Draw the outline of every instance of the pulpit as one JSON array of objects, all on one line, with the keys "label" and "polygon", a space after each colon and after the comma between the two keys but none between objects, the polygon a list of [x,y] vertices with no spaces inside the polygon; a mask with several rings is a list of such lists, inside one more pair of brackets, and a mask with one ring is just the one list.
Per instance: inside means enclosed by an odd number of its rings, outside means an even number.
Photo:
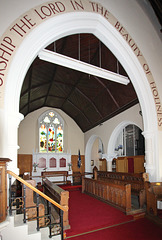
[{"label": "pulpit", "polygon": [[6,158],[0,158],[0,222],[1,222],[5,221],[7,214],[7,165],[6,167],[7,163],[7,162],[11,161],[10,159]]}]

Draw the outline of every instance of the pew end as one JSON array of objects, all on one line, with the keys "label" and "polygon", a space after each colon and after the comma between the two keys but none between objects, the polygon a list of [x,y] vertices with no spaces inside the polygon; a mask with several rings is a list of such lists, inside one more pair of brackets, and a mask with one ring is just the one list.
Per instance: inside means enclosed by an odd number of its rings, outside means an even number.
[{"label": "pew end", "polygon": [[147,213],[149,214],[153,212],[153,215],[157,216],[157,203],[158,201],[162,201],[162,182],[155,182],[149,183],[148,181],[147,186],[147,195],[146,193],[147,199]]}]

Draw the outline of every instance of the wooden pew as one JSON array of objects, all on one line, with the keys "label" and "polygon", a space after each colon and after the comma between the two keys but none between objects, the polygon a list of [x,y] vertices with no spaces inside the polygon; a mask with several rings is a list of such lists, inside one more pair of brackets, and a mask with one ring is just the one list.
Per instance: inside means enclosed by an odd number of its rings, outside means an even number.
[{"label": "wooden pew", "polygon": [[[44,193],[58,203],[63,206],[68,206],[69,198],[69,192],[62,189],[58,186],[49,180],[49,179],[46,178],[42,180],[43,184],[43,189]],[[65,211],[63,215],[63,223],[64,229],[68,229],[70,228],[68,216],[68,211]],[[52,204],[52,213],[55,219],[56,214],[58,219],[59,217],[59,210],[56,206],[55,208]],[[57,218],[56,222],[58,220]]]},{"label": "wooden pew", "polygon": [[41,172],[41,176],[44,177],[53,177],[54,178],[61,177],[64,178],[60,181],[56,181],[58,180],[54,181],[54,183],[63,183],[67,184],[68,171],[43,171],[45,172]]},{"label": "wooden pew", "polygon": [[137,195],[139,199],[139,204],[140,208],[143,208],[144,204],[145,202],[146,204],[146,197],[145,182],[148,181],[148,174],[146,173],[130,173],[116,172],[112,172],[99,171],[95,172],[95,179],[113,183],[116,184],[122,185],[127,184],[131,184],[131,194],[133,195]]},{"label": "wooden pew", "polygon": [[147,212],[148,214],[153,212],[154,215],[157,216],[157,201],[162,201],[162,182],[147,182],[146,188],[147,204]]},{"label": "wooden pew", "polygon": [[83,193],[87,193],[116,207],[123,211],[128,215],[131,210],[131,185],[129,184],[123,185],[115,184],[103,181],[100,181],[88,178],[82,178],[82,191]]}]

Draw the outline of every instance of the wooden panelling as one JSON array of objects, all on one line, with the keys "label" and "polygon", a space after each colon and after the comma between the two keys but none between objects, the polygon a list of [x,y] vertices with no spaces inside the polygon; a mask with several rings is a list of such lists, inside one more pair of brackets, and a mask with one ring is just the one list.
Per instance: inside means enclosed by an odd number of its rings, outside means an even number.
[{"label": "wooden panelling", "polygon": [[121,185],[130,184],[131,184],[131,191],[132,195],[137,195],[139,198],[139,202],[140,208],[142,208],[146,202],[146,198],[145,183],[148,179],[148,177],[146,173],[129,173],[113,172],[97,171],[97,177],[94,179],[98,180],[112,183]]},{"label": "wooden panelling", "polygon": [[[46,177],[50,178],[51,176],[52,178],[52,180],[51,181],[56,184],[58,183],[62,183],[67,184],[68,171],[43,171],[45,172],[41,172],[41,176],[45,178]],[[62,177],[62,179],[58,181],[58,177]],[[55,177],[55,181],[54,179]]]},{"label": "wooden panelling", "polygon": [[7,212],[7,175],[6,170],[7,172],[7,168],[6,166],[7,162],[11,161],[10,159],[4,158],[0,158],[0,223],[6,220]]},{"label": "wooden panelling", "polygon": [[127,213],[130,211],[131,211],[131,185],[129,184],[125,185],[121,184],[115,184],[102,181],[95,180],[87,178],[83,178],[82,183],[82,192],[84,192],[93,195],[98,198],[112,204],[113,205],[119,208]]},{"label": "wooden panelling", "polygon": [[30,172],[30,175],[32,175],[32,154],[18,154],[18,167],[20,170],[20,174],[22,174],[23,176],[24,172]]},{"label": "wooden panelling", "polygon": [[140,155],[138,156],[134,156],[134,173],[136,173],[145,172],[144,165],[145,160],[144,159],[144,155]]},{"label": "wooden panelling", "polygon": [[148,214],[153,213],[153,215],[157,216],[158,214],[158,205],[157,203],[161,201],[162,201],[162,182],[147,182],[146,188],[147,204],[147,212]]},{"label": "wooden panelling", "polygon": [[[46,179],[44,180],[43,181],[43,185],[44,193],[58,203],[63,206],[69,206],[69,192],[64,190],[58,186],[47,179]],[[68,211],[65,211],[63,215],[63,224],[64,230],[70,228],[69,221]],[[52,204],[52,208],[54,208],[52,212],[53,213],[56,211],[59,215],[59,209],[53,205]],[[55,211],[54,210],[55,208]]]},{"label": "wooden panelling", "polygon": [[99,159],[99,170],[102,171],[107,171],[107,163],[106,159]]},{"label": "wooden panelling", "polygon": [[118,159],[117,157],[116,164],[116,171],[119,172],[128,172],[128,162],[126,158],[127,157],[119,157]]},{"label": "wooden panelling", "polygon": [[83,155],[81,155],[81,166],[79,169],[78,164],[78,155],[73,155],[71,156],[72,170],[74,172],[78,172],[82,173],[85,172],[85,156]]},{"label": "wooden panelling", "polygon": [[145,172],[144,165],[145,160],[144,159],[144,155],[141,155],[137,156],[132,156],[118,157],[116,160],[116,172],[128,172],[129,167],[128,166],[128,159],[132,158],[134,162],[134,173],[138,173]]},{"label": "wooden panelling", "polygon": [[[27,220],[31,221],[32,220],[36,220],[37,214],[37,206],[35,202],[34,201],[34,193],[32,189],[31,191],[31,189],[27,187],[25,193],[25,205],[27,209],[26,208]],[[44,227],[45,225],[45,218],[42,216],[45,216],[45,208],[43,204],[41,203],[39,203],[39,215],[41,218],[39,220],[39,225],[40,227]],[[36,187],[36,182],[33,180],[25,180],[34,187]],[[24,196],[24,192],[22,187],[22,193]]]}]

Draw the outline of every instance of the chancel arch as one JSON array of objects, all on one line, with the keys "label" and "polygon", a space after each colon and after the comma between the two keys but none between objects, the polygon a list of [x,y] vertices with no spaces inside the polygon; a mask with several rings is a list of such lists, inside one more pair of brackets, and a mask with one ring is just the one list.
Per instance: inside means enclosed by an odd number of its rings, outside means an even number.
[{"label": "chancel arch", "polygon": [[[52,17],[35,27],[21,43],[13,58],[12,63],[8,71],[5,88],[4,101],[4,107],[5,115],[7,120],[4,125],[4,129],[8,132],[12,132],[14,137],[10,140],[8,136],[7,150],[10,158],[14,159],[13,164],[16,170],[17,160],[16,162],[17,148],[17,129],[20,121],[19,110],[19,100],[21,88],[25,75],[34,58],[38,55],[39,51],[49,44],[49,43],[67,35],[77,33],[92,33],[102,41],[113,53],[119,60],[124,67],[132,82],[138,96],[143,114],[145,140],[147,137],[146,152],[146,168],[148,172],[153,173],[152,178],[154,179],[159,177],[158,166],[157,145],[157,136],[158,132],[156,111],[153,96],[145,72],[136,56],[128,44],[118,30],[109,23],[106,18],[105,18],[99,14],[89,11],[89,13],[85,12],[76,12],[66,13]],[[2,138],[2,147],[6,144]],[[85,158],[87,159],[88,149],[85,153]],[[89,163],[86,164],[88,171],[89,169]],[[14,130],[12,129],[14,124]]]}]

